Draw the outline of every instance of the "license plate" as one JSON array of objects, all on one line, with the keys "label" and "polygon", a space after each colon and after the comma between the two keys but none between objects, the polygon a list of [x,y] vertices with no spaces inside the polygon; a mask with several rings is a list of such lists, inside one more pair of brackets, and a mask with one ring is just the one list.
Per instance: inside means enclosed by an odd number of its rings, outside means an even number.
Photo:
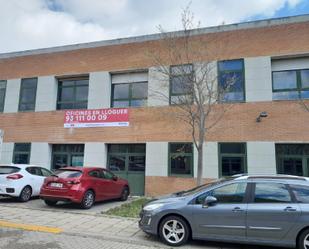
[{"label": "license plate", "polygon": [[53,187],[58,188],[62,188],[63,186],[63,184],[61,183],[50,183],[50,186]]}]

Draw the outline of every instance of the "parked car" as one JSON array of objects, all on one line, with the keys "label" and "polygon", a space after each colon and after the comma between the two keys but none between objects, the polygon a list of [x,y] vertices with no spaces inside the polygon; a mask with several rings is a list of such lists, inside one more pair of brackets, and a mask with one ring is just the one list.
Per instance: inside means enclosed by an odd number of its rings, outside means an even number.
[{"label": "parked car", "polygon": [[9,164],[7,165],[0,165],[0,196],[17,197],[20,201],[25,202],[29,200],[33,196],[38,196],[40,192],[40,189],[43,184],[45,178],[53,174],[52,172],[42,167],[34,165]]},{"label": "parked car", "polygon": [[143,207],[139,224],[140,228],[147,233],[158,235],[164,243],[173,246],[183,245],[189,238],[214,241],[219,241],[287,247],[296,247],[300,249],[309,249],[309,178],[283,175],[269,176],[255,176],[240,176],[225,180],[221,180],[186,191],[181,192],[150,202]]},{"label": "parked car", "polygon": [[114,199],[119,199],[123,201],[127,200],[130,192],[128,181],[118,177],[108,170],[96,167],[65,167],[57,170],[53,176],[46,178],[40,192],[40,197],[44,200],[47,205],[52,206],[56,205],[58,201],[66,201],[75,203],[79,203],[82,208],[87,209],[91,208],[95,202],[100,201]]}]

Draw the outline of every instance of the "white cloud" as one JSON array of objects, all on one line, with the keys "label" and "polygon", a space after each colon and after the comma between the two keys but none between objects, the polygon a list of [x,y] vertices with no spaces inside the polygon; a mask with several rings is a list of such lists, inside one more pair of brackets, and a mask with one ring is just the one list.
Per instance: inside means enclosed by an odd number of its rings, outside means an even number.
[{"label": "white cloud", "polygon": [[[160,24],[167,30],[180,29],[180,12],[188,4],[189,0],[74,0],[0,0],[0,53],[4,52],[54,46],[130,36],[158,32],[156,27]],[[195,19],[201,21],[202,26],[218,25],[223,22],[228,23],[250,20],[255,17],[271,17],[279,10],[286,6],[293,9],[303,0],[261,0],[257,1],[239,0],[192,0],[191,9],[195,15]]]}]

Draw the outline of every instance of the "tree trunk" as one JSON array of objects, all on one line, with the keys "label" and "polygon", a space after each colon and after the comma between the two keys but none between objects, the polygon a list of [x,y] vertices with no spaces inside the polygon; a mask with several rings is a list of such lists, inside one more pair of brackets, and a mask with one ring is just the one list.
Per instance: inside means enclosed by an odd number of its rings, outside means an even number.
[{"label": "tree trunk", "polygon": [[203,145],[204,141],[202,140],[203,141],[199,141],[197,151],[198,149],[198,156],[197,173],[197,186],[202,185],[203,183],[203,177],[202,179],[203,173]]}]

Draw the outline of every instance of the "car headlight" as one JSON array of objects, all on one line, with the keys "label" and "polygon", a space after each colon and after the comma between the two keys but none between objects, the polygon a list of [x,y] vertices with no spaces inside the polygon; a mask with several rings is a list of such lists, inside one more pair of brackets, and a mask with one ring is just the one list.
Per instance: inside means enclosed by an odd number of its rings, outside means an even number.
[{"label": "car headlight", "polygon": [[159,208],[163,206],[165,204],[161,204],[157,203],[159,204],[150,204],[144,207],[143,210],[148,211],[152,211]]}]

